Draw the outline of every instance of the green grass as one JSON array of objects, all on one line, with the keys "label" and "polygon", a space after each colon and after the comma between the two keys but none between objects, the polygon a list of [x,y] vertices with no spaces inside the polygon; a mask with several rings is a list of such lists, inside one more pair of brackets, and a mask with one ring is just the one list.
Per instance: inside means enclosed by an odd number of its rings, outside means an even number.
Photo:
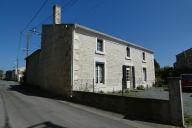
[{"label": "green grass", "polygon": [[184,118],[185,120],[185,124],[189,126],[192,126],[192,116],[188,115],[185,114]]}]

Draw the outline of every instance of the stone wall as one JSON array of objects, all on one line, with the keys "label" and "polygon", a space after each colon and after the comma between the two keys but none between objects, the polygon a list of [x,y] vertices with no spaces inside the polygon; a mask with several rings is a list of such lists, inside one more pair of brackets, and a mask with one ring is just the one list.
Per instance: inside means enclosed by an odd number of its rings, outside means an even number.
[{"label": "stone wall", "polygon": [[102,94],[86,92],[82,92],[74,91],[72,101],[91,106],[98,108],[115,112],[125,115],[125,118],[139,120],[149,121],[156,122],[160,123],[171,124],[170,117],[169,101],[167,100],[148,99],[142,98],[127,97],[111,95]]},{"label": "stone wall", "polygon": [[[44,89],[54,93],[57,94],[65,96],[69,96],[71,92],[71,72],[72,68],[71,64],[72,52],[72,30],[73,32],[72,26],[68,25],[43,25],[42,34],[42,40],[41,51],[40,56],[32,56],[28,58],[27,75],[28,79],[27,83],[30,84],[37,85]],[[38,64],[36,61],[38,57]],[[29,75],[32,74],[34,75]]]},{"label": "stone wall", "polygon": [[185,126],[184,121],[183,101],[182,97],[181,80],[178,78],[169,78],[168,81],[169,100],[152,99],[146,98],[140,98],[132,97],[120,96],[105,94],[94,93],[88,92],[73,91],[73,94],[72,101],[82,104],[91,106],[114,112],[120,113],[126,116],[125,117],[125,118],[137,120],[141,120],[160,123],[170,124],[172,125],[184,127]]},{"label": "stone wall", "polygon": [[26,61],[27,65],[26,63],[26,72],[27,78],[26,76],[27,81],[27,85],[28,84],[39,86],[39,82],[38,84],[39,78],[39,69],[40,65],[39,64],[40,60],[41,50],[38,50],[36,51],[27,58]]},{"label": "stone wall", "polygon": [[[117,91],[122,89],[122,66],[124,65],[135,66],[135,77],[136,87],[142,85],[146,86],[145,87],[149,86],[150,87],[155,82],[154,61],[154,57],[153,53],[130,46],[131,50],[131,59],[127,59],[126,56],[126,49],[128,45],[124,45],[115,40],[113,40],[101,34],[97,34],[92,32],[80,29],[76,29],[74,35],[74,70],[74,83],[78,83],[74,85],[74,90],[78,90],[81,83],[87,83],[88,80],[88,84],[93,84],[94,75],[94,71],[95,61],[104,61],[106,66],[105,73],[105,85],[95,85],[95,89],[96,91],[100,91],[101,90],[106,92],[109,91]],[[105,49],[105,53],[104,55],[96,54],[96,39],[99,38],[104,39]],[[147,68],[147,82],[143,82],[143,75],[142,70],[143,66]],[[142,62],[142,54],[143,50],[146,54],[146,62]],[[86,85],[81,85],[84,86]]]}]

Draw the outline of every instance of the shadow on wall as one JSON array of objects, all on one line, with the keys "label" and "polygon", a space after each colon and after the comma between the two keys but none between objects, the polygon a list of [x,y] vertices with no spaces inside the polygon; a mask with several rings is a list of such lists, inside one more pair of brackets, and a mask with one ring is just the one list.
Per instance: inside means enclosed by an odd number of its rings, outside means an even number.
[{"label": "shadow on wall", "polygon": [[27,127],[28,128],[65,128],[67,127],[60,126],[55,124],[51,122],[47,122],[49,121],[37,124]]}]

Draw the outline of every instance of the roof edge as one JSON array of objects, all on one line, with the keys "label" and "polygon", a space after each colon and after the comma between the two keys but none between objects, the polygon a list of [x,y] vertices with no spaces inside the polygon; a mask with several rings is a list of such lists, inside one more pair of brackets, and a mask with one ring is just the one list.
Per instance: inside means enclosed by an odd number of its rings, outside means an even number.
[{"label": "roof edge", "polygon": [[24,59],[26,60],[37,54],[41,52],[41,49],[38,49],[35,51],[27,57]]},{"label": "roof edge", "polygon": [[93,33],[100,34],[107,37],[118,41],[126,45],[128,45],[132,46],[136,48],[139,48],[140,49],[148,52],[154,54],[154,51],[143,47],[139,45],[134,44],[122,39],[112,36],[108,34],[106,34],[102,32],[100,32],[96,30],[77,24],[74,24],[74,27],[75,29],[78,28],[93,32]]},{"label": "roof edge", "polygon": [[[138,48],[138,49],[146,51],[150,53],[154,54],[154,51],[149,49],[145,48],[142,46],[132,43],[131,43],[127,41],[116,37],[105,33],[103,32],[101,32],[91,28],[78,24],[74,23],[67,23],[65,24],[56,24],[56,26],[69,25],[74,27],[74,29],[80,28],[81,29],[92,32],[96,34],[99,34],[112,39],[118,41],[120,44],[120,42],[125,45],[129,45],[133,47]],[[52,24],[43,24],[43,26],[50,26],[54,24]]]}]

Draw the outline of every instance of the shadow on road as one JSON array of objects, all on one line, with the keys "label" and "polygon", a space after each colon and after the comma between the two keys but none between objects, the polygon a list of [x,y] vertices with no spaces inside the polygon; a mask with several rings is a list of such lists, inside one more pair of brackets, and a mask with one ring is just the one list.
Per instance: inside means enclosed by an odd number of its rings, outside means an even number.
[{"label": "shadow on road", "polygon": [[[73,102],[74,101],[68,98],[63,98],[65,97],[55,95],[49,92],[44,91],[39,88],[31,86],[19,85],[9,85],[8,91],[16,91],[25,95],[32,96],[42,97],[47,98],[59,100],[62,100],[69,101],[69,100]],[[37,124],[26,128],[38,128],[36,127],[41,128],[64,128],[66,127],[58,126],[50,122],[45,122],[38,124]],[[124,118],[122,119],[126,119],[134,121],[136,120],[138,121],[142,121],[156,123],[168,124],[169,123],[165,123],[148,119],[144,117],[139,118],[135,118],[134,114],[133,116],[128,115],[124,115]],[[75,102],[75,103],[79,104],[76,102]]]},{"label": "shadow on road", "polygon": [[9,86],[8,91],[16,91],[25,95],[31,96],[35,96],[40,97],[49,98],[59,100],[67,100],[67,99],[61,96],[56,95],[52,93],[45,91],[37,87],[32,86],[20,85],[9,85],[10,87]]},{"label": "shadow on road", "polygon": [[27,127],[28,128],[65,128],[67,127],[60,126],[55,124],[51,122],[44,122],[42,123],[37,124]]}]

